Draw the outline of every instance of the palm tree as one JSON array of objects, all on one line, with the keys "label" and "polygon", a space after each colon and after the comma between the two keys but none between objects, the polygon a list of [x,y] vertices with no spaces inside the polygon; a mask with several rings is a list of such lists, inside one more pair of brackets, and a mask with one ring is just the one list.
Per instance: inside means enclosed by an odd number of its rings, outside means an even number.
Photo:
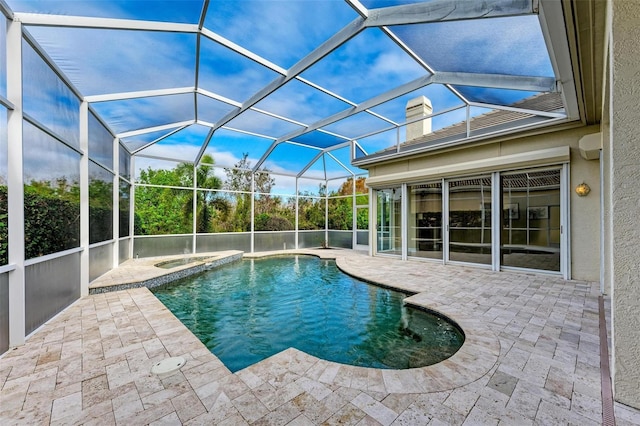
[{"label": "palm tree", "polygon": [[[196,190],[197,197],[196,200],[196,232],[201,233],[213,232],[213,225],[211,222],[214,216],[212,212],[220,207],[220,201],[216,196],[215,192],[202,190]],[[210,190],[220,189],[222,186],[222,180],[214,174],[214,160],[211,155],[205,154],[202,158],[199,166],[196,167],[195,172],[197,187]]]}]

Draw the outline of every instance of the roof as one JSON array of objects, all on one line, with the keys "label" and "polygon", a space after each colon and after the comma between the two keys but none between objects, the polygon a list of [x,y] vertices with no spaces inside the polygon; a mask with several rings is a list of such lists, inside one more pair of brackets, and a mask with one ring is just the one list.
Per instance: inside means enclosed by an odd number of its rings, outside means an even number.
[{"label": "roof", "polygon": [[471,118],[467,121],[462,121],[427,134],[401,143],[397,146],[390,147],[367,156],[360,157],[357,161],[370,162],[378,158],[386,158],[391,154],[399,152],[416,151],[422,149],[449,144],[453,142],[470,138],[486,136],[508,129],[513,129],[546,122],[549,118],[537,114],[544,112],[563,115],[563,102],[559,93],[547,93],[533,96],[510,105],[510,109],[496,109]]}]

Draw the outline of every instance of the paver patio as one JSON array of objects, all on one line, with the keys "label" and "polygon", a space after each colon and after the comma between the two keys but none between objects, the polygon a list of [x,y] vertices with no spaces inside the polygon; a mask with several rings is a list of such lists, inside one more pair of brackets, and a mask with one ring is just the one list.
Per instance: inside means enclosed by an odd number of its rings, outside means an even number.
[{"label": "paver patio", "polygon": [[[379,257],[374,258],[346,250],[309,251],[325,257],[335,257],[339,267],[354,276],[414,293],[406,302],[443,312],[458,322],[467,334],[467,342],[452,359],[431,367],[400,371],[352,367],[324,361],[292,348],[233,374],[144,287],[93,295],[81,299],[29,337],[25,345],[9,351],[0,360],[0,424],[153,424],[217,424],[224,425],[269,424],[311,425],[318,424],[400,425],[477,424],[562,424],[597,425],[602,423],[598,321],[599,284],[590,282],[566,281],[554,276],[506,272],[496,273],[476,268]],[[152,364],[169,356],[184,356],[188,363],[177,373],[162,379],[150,373]],[[617,425],[640,424],[640,412],[616,403]]]}]

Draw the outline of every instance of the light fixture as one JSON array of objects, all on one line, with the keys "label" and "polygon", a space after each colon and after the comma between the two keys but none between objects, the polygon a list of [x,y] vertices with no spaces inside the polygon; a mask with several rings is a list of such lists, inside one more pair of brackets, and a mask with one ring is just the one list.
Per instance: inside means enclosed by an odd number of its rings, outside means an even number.
[{"label": "light fixture", "polygon": [[578,196],[583,197],[587,195],[591,190],[589,186],[585,183],[583,182],[577,186],[575,190],[578,195]]}]

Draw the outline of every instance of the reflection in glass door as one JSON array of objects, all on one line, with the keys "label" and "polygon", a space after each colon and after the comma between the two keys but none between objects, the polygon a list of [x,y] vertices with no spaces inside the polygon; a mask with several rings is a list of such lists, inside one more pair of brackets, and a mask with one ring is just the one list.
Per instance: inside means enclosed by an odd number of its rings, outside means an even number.
[{"label": "reflection in glass door", "polygon": [[443,255],[442,210],[442,181],[410,185],[408,185],[408,203],[409,207],[408,222],[408,256],[438,259],[442,259]]},{"label": "reflection in glass door", "polygon": [[491,176],[486,176],[454,180],[447,181],[449,194],[448,228],[448,236],[449,260],[490,265],[492,261],[491,218]]},{"label": "reflection in glass door", "polygon": [[560,272],[561,211],[560,206],[560,169],[550,170],[501,174],[501,181],[503,204],[503,224],[501,234],[501,266],[554,271]]},{"label": "reflection in glass door", "polygon": [[401,254],[402,247],[401,230],[401,187],[396,188],[377,190],[377,252],[382,253]]}]

